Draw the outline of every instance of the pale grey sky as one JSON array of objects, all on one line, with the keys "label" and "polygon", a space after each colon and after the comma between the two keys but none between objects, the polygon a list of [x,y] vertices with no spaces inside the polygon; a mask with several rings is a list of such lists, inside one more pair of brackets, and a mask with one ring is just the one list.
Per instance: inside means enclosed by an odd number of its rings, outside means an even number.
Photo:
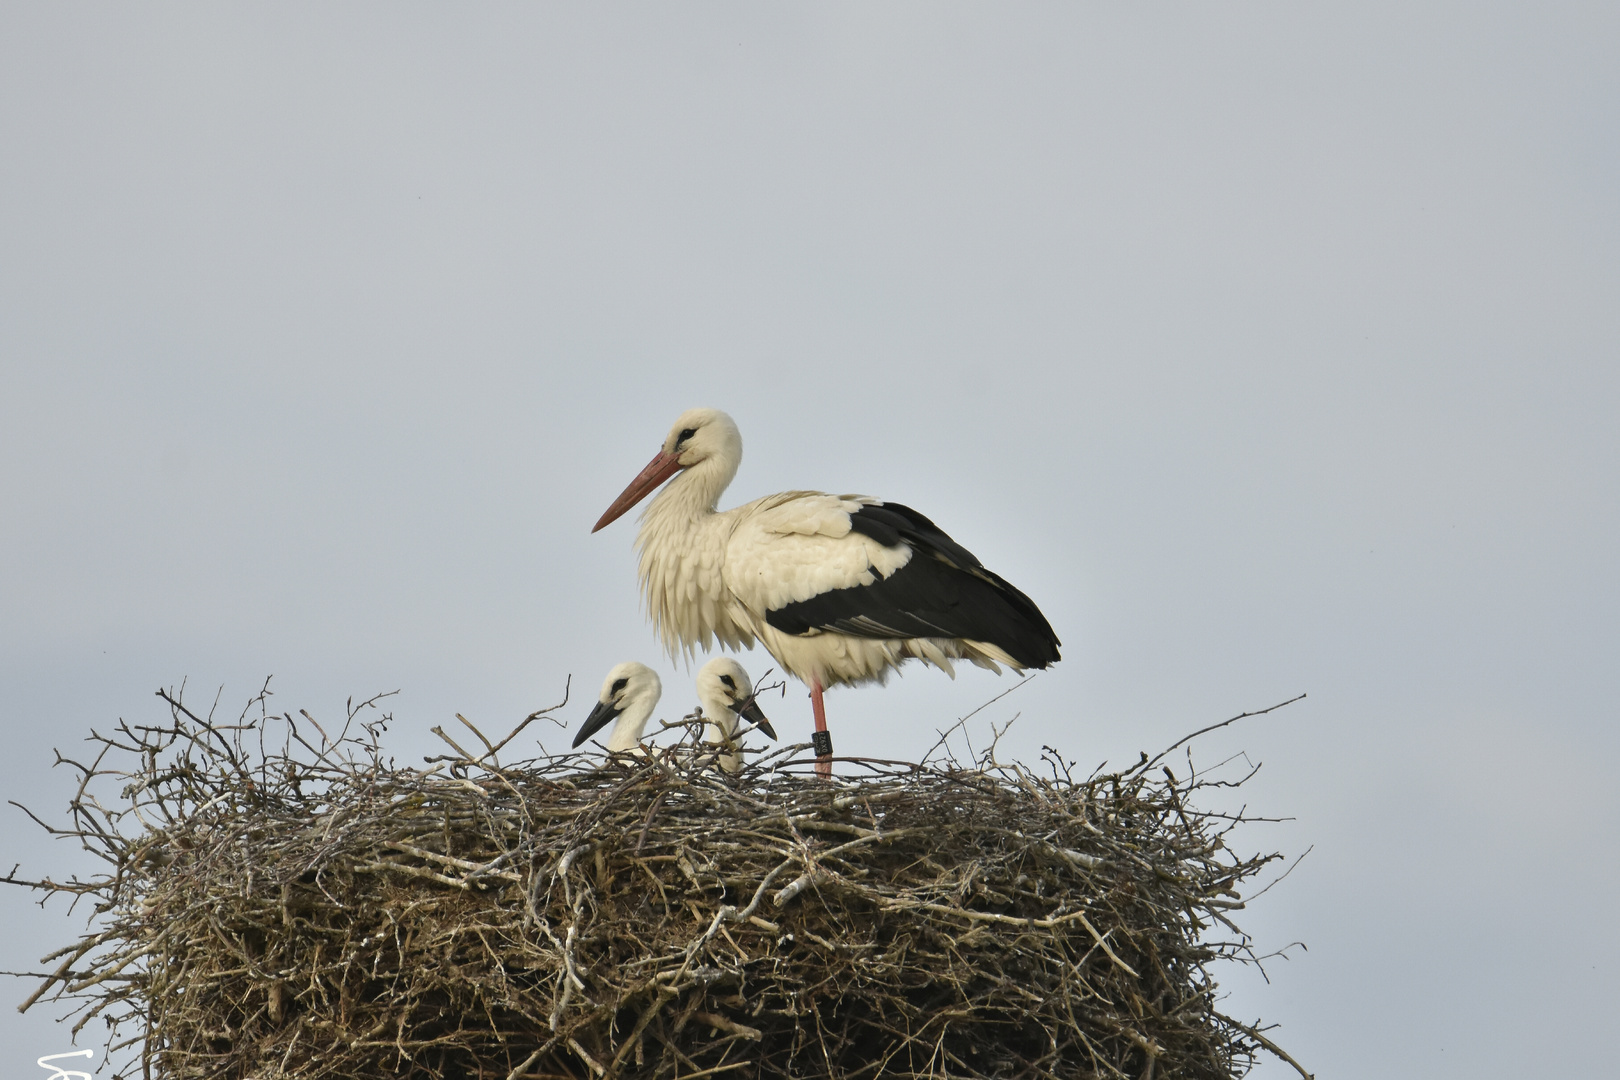
[{"label": "pale grey sky", "polygon": [[[865,492],[916,506],[1039,602],[1064,641],[1064,662],[988,712],[1026,759],[1047,742],[1084,761],[1127,760],[1213,721],[1309,690],[1309,700],[1209,738],[1201,761],[1241,749],[1266,766],[1246,794],[1251,809],[1296,820],[1248,834],[1252,846],[1315,852],[1242,920],[1264,948],[1308,942],[1264,981],[1231,971],[1232,1011],[1282,1022],[1280,1040],[1323,1077],[1593,1076],[1610,1068],[1620,864],[1613,772],[1620,680],[1620,23],[1613,5],[1393,4],[1087,8],[1070,5],[82,6],[0,3],[0,509],[0,792],[45,812],[64,806],[72,778],[48,764],[95,725],[159,715],[152,690],[188,677],[194,694],[238,705],[270,673],[283,707],[333,715],[347,696],[395,688],[399,756],[425,753],[431,727],[458,711],[498,729],[575,685],[574,724],[610,665],[637,658],[662,670],[670,715],[691,707],[690,674],[662,658],[637,605],[630,522],[588,530],[686,406],[724,407],[741,425],[747,456],[726,504],[789,487]],[[916,669],[885,687],[832,693],[828,711],[841,751],[906,756],[1010,681]],[[0,1069],[21,1076],[69,1044],[46,1012],[14,1013],[30,986],[5,982]],[[28,967],[76,926],[6,891],[0,967]],[[0,861],[43,873],[89,868],[8,808]],[[809,730],[809,705],[797,688],[771,712],[786,735]]]}]

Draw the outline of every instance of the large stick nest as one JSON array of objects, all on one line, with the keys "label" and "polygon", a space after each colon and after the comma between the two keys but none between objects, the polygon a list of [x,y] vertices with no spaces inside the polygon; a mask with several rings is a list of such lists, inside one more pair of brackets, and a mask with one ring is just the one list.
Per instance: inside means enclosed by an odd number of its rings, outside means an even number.
[{"label": "large stick nest", "polygon": [[1212,964],[1254,958],[1230,918],[1241,885],[1278,856],[1234,855],[1227,835],[1242,818],[1195,810],[1188,798],[1219,780],[1175,776],[1157,760],[1080,779],[1050,750],[1037,771],[979,756],[971,766],[842,760],[834,784],[804,776],[803,748],[788,747],[728,778],[690,748],[596,764],[572,755],[501,767],[490,743],[412,768],[393,765],[378,745],[387,718],[354,705],[343,734],[267,712],[264,692],[236,724],[215,723],[165,692],[171,715],[157,727],[121,723],[83,773],[69,829],[110,866],[93,880],[12,882],[92,898],[98,915],[24,1007],[47,995],[107,1022],[109,1049],[160,1077],[781,1077],[1234,1077],[1246,1073],[1268,1037],[1218,1011]]}]

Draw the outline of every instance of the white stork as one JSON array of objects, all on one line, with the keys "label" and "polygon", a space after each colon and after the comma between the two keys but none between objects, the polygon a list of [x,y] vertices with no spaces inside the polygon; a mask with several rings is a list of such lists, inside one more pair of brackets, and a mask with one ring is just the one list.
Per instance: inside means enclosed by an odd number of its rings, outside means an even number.
[{"label": "white stork", "polygon": [[658,453],[605,512],[592,531],[606,527],[671,477],[675,477],[644,511],[637,537],[641,579],[652,623],[672,657],[709,647],[712,638],[731,648],[751,647],[757,639],[787,672],[809,685],[815,718],[818,773],[830,775],[831,742],[826,730],[823,691],[830,686],[884,681],[889,671],[913,657],[952,673],[952,659],[964,659],[990,670],[1044,668],[1059,659],[1059,640],[1037,606],[922,515],[905,506],[861,496],[790,490],[720,512],[717,501],[736,474],[742,455],[741,435],[729,415],[714,409],[692,409],[678,418]]},{"label": "white stork", "polygon": [[[732,742],[740,719],[748,720],[774,741],[777,735],[755,700],[751,681],[739,662],[729,657],[717,657],[706,663],[697,676],[696,686],[706,722],[703,741],[720,747]],[[719,764],[724,771],[734,774],[741,769],[741,755],[733,750],[720,755]]]},{"label": "white stork", "polygon": [[641,752],[640,741],[648,721],[661,696],[661,680],[655,671],[643,664],[632,661],[616,665],[607,675],[597,701],[572,743],[576,749],[589,737],[611,721],[615,724],[605,747],[610,751]]}]

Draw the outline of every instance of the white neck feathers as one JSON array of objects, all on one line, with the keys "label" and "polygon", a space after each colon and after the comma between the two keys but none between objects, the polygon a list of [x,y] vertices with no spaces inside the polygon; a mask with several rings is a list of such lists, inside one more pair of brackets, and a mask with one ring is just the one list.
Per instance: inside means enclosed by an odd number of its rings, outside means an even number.
[{"label": "white neck feathers", "polygon": [[721,576],[726,548],[734,523],[730,514],[717,513],[718,500],[736,473],[737,462],[718,455],[699,462],[674,477],[654,498],[642,516],[636,542],[639,553],[639,573],[649,618],[672,659],[710,648],[714,640],[736,649],[751,646],[754,638],[731,618],[732,598]]}]

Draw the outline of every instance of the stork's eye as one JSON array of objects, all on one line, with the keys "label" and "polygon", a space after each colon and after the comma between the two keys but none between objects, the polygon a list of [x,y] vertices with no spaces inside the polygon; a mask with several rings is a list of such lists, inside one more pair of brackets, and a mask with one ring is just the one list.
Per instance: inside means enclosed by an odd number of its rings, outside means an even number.
[{"label": "stork's eye", "polygon": [[687,428],[681,431],[677,440],[677,446],[692,438],[696,433],[696,429]]},{"label": "stork's eye", "polygon": [[720,674],[720,680],[729,688],[735,691],[736,685],[732,677],[730,675]]},{"label": "stork's eye", "polygon": [[610,693],[615,696],[625,689],[628,682],[628,678],[620,678],[613,683],[611,688]]}]

